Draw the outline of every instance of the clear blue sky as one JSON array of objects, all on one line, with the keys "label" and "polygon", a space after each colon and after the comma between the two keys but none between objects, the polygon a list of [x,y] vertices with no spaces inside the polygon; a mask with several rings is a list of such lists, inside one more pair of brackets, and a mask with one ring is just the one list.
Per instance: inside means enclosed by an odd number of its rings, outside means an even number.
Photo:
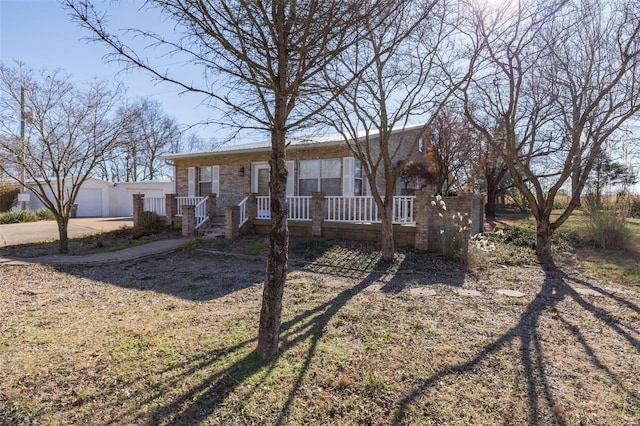
[{"label": "clear blue sky", "polygon": [[[186,126],[205,120],[215,112],[208,108],[199,104],[202,98],[192,94],[180,94],[180,90],[175,86],[165,83],[154,82],[149,75],[137,70],[122,72],[123,65],[115,62],[106,63],[103,56],[109,52],[106,45],[83,40],[91,34],[70,19],[69,12],[62,8],[56,0],[0,0],[0,61],[6,65],[13,65],[14,60],[22,61],[31,69],[61,69],[72,76],[72,81],[80,83],[95,78],[102,80],[120,81],[128,88],[127,95],[132,98],[145,97],[159,100],[167,114],[175,118],[180,125]],[[171,30],[171,23],[162,23],[159,17],[151,12],[139,12],[138,8],[144,2],[135,0],[129,0],[109,7],[113,27],[117,29],[135,25],[136,20],[144,19],[146,24],[159,27],[163,25]],[[227,133],[214,126],[193,129],[204,139],[224,137]],[[200,78],[194,71],[183,70],[188,78]]]}]

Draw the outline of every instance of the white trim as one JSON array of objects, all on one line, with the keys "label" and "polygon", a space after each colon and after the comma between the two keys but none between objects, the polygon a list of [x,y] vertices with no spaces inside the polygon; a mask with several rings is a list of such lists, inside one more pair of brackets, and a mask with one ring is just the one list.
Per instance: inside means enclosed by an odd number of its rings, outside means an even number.
[{"label": "white trim", "polygon": [[194,167],[189,167],[188,170],[188,197],[195,197],[196,189],[195,176],[196,172],[196,168]]},{"label": "white trim", "polygon": [[270,170],[269,162],[252,162],[251,165],[251,192],[258,194],[258,169],[265,169]]},{"label": "white trim", "polygon": [[211,173],[212,179],[212,193],[214,193],[217,195],[221,194],[220,193],[220,167],[219,165],[210,166],[212,167]]},{"label": "white trim", "polygon": [[291,197],[295,195],[295,161],[287,161],[286,166],[288,173],[287,180],[286,193],[287,197]]},{"label": "white trim", "polygon": [[341,160],[343,160],[342,193],[343,196],[353,196],[355,189],[354,181],[355,165],[355,157],[345,157]]}]

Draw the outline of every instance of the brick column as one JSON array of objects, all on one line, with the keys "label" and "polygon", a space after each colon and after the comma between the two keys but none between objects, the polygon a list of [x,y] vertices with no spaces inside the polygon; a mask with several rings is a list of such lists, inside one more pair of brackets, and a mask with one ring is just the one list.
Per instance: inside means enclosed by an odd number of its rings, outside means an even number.
[{"label": "brick column", "polygon": [[165,207],[166,221],[166,225],[173,228],[173,220],[177,212],[177,205],[176,194],[165,194]]},{"label": "brick column", "polygon": [[257,200],[256,198],[257,194],[255,193],[245,193],[245,196],[248,198],[247,203],[246,209],[247,209],[246,213],[249,222],[253,223],[257,215]]},{"label": "brick column", "polygon": [[194,237],[196,233],[196,226],[195,205],[183,205],[182,208],[182,235],[186,237]]},{"label": "brick column", "polygon": [[208,216],[210,221],[213,221],[213,219],[217,214],[217,195],[214,193],[209,193],[211,194],[207,194],[208,200],[207,198],[206,207],[206,213]]},{"label": "brick column", "polygon": [[418,250],[427,251],[429,248],[429,222],[432,197],[430,191],[425,189],[416,192],[416,198],[414,208],[414,215],[416,224],[415,243],[415,248]]},{"label": "brick column", "polygon": [[325,216],[326,208],[326,203],[325,192],[312,192],[311,205],[312,231],[312,236],[322,237],[322,228]]},{"label": "brick column", "polygon": [[141,216],[144,210],[144,194],[133,194],[133,216],[134,228],[139,228],[140,224]]},{"label": "brick column", "polygon": [[239,235],[240,209],[238,205],[234,205],[232,206],[225,206],[225,239],[236,239]]}]

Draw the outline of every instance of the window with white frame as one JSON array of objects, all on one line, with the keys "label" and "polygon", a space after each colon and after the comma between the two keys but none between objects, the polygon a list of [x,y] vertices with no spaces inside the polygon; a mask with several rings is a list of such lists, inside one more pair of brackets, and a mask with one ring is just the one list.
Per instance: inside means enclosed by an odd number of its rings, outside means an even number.
[{"label": "window with white frame", "polygon": [[355,159],[354,164],[354,195],[359,196],[364,195],[363,190],[363,174],[362,165],[359,159]]},{"label": "window with white frame", "polygon": [[341,196],[342,159],[324,159],[322,160],[301,160],[299,163],[299,177],[298,184],[299,188],[298,192],[300,196],[310,196],[312,192],[324,192],[329,196]]},{"label": "window with white frame", "polygon": [[197,168],[197,192],[196,196],[205,196],[211,193],[219,194],[219,166],[203,166]]}]

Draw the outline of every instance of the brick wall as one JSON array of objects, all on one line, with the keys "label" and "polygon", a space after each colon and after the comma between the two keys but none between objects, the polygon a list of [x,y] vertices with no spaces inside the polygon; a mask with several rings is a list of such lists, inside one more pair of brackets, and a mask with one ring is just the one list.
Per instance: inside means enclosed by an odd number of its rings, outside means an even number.
[{"label": "brick wall", "polygon": [[[217,198],[216,215],[224,215],[224,206],[229,205],[236,205],[252,190],[251,183],[252,163],[269,161],[269,150],[245,153],[217,154],[205,155],[198,157],[178,159],[174,160],[176,173],[176,183],[177,196],[183,197],[188,195],[188,167],[220,166],[220,192]],[[298,194],[299,160],[311,160],[350,157],[353,155],[346,144],[330,145],[319,146],[314,144],[300,145],[290,147],[287,151],[287,161],[295,161],[295,168],[294,193]],[[394,166],[399,160],[410,159],[418,161],[423,158],[415,146],[417,140],[418,130],[410,132],[400,133],[392,135],[392,143],[403,143],[402,147],[392,159]],[[384,187],[384,174],[379,173],[376,180],[376,184],[381,191]],[[377,141],[372,141],[373,153],[378,152]],[[397,184],[399,194],[400,183]]]}]

